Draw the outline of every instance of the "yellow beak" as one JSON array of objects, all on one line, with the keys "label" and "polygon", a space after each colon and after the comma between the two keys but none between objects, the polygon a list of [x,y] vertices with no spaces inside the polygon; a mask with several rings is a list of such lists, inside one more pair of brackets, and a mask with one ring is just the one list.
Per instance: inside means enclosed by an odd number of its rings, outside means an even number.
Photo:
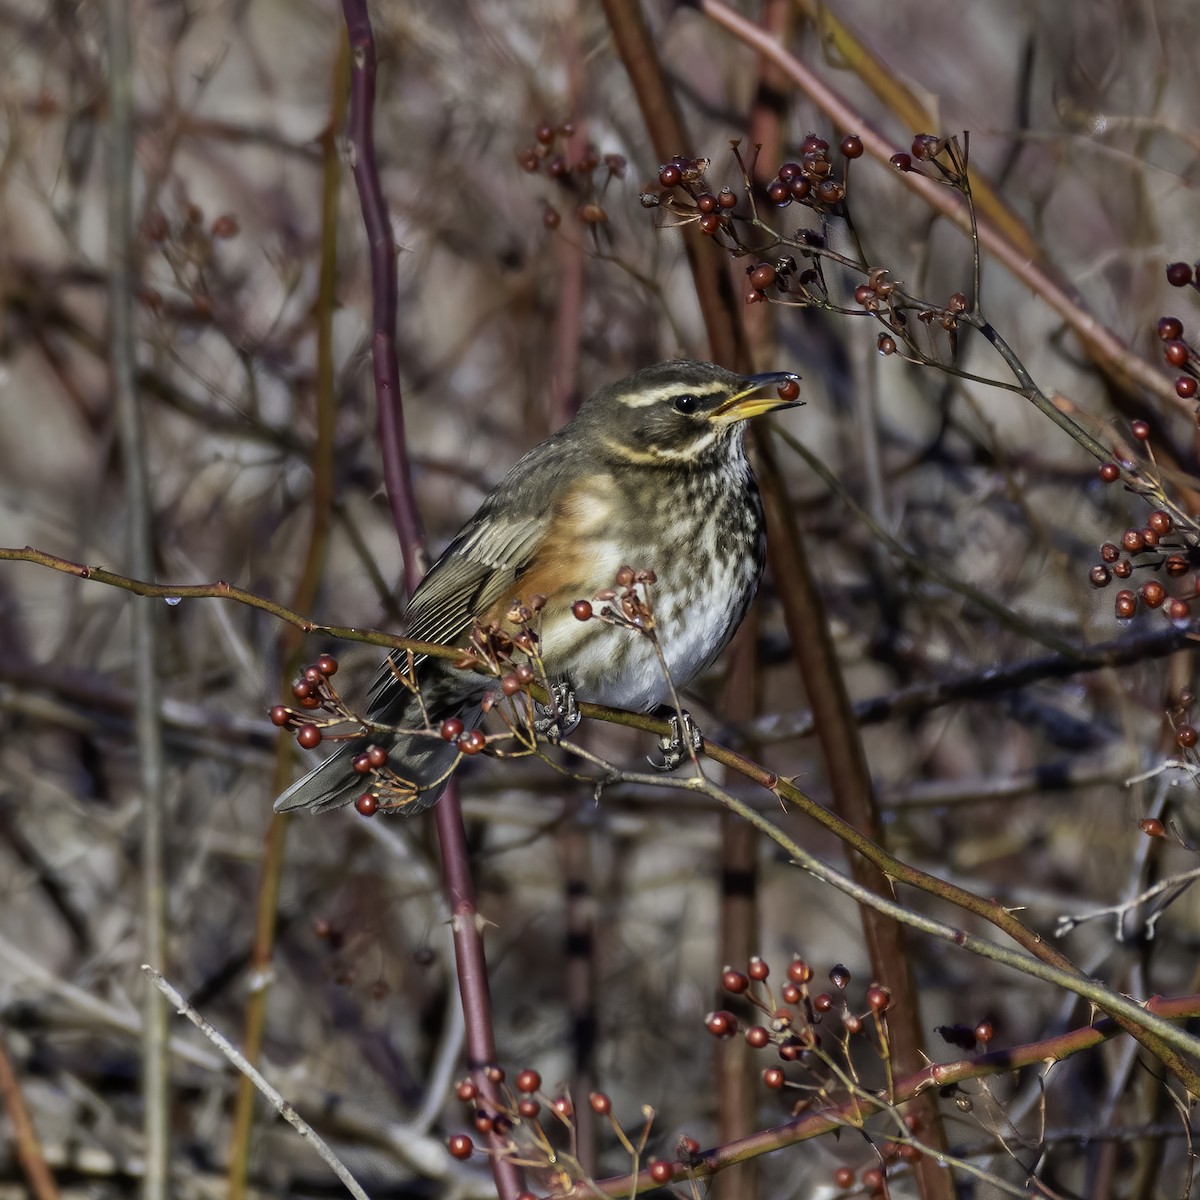
[{"label": "yellow beak", "polygon": [[802,401],[781,399],[778,395],[755,395],[767,387],[773,385],[777,386],[790,381],[799,382],[799,376],[789,372],[774,372],[745,377],[746,386],[711,411],[710,417],[734,421],[746,420],[774,411],[799,405]]}]

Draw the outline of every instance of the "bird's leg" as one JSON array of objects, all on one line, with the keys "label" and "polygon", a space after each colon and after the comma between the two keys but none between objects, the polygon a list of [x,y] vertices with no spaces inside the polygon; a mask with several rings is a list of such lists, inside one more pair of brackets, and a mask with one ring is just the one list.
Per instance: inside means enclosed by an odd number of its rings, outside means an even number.
[{"label": "bird's leg", "polygon": [[671,713],[668,718],[669,722],[669,733],[661,737],[658,744],[663,756],[662,761],[657,761],[651,756],[647,756],[647,760],[654,769],[665,772],[674,770],[690,757],[690,751],[700,751],[703,740],[701,732],[689,713],[685,709],[680,713]]},{"label": "bird's leg", "polygon": [[533,724],[535,734],[554,743],[574,732],[582,720],[573,689],[569,682],[564,681],[553,685],[550,689],[551,700],[549,704],[535,703],[534,707],[537,714]]}]

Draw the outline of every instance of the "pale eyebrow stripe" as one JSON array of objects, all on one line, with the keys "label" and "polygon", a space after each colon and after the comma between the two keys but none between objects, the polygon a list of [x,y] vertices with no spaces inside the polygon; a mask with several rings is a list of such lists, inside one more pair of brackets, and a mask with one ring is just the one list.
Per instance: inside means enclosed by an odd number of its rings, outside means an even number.
[{"label": "pale eyebrow stripe", "polygon": [[708,383],[692,386],[679,382],[663,385],[651,391],[622,393],[619,397],[620,401],[627,406],[635,408],[653,405],[678,395],[688,394],[700,397],[721,395],[728,391],[727,386],[715,380]]}]

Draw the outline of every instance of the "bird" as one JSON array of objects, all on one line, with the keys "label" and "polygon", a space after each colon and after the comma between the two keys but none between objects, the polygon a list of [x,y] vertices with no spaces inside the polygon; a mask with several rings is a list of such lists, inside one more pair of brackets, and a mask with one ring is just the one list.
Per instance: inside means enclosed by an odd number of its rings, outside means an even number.
[{"label": "bird", "polygon": [[[408,638],[463,647],[479,624],[508,628],[514,605],[538,596],[540,656],[554,695],[549,717],[575,721],[574,700],[652,713],[713,663],[735,634],[757,591],[765,562],[765,517],[745,446],[747,420],[798,404],[799,377],[790,371],[743,375],[705,361],[673,360],[650,365],[599,390],[582,403],[572,420],[524,455],[447,545],[412,595],[406,617]],[[435,803],[459,754],[458,744],[430,733],[449,718],[458,718],[467,731],[479,722],[481,701],[496,681],[439,657],[416,657],[411,666],[422,697],[404,682],[405,655],[392,651],[371,686],[367,718],[373,728],[350,740],[278,797],[275,811],[327,811],[364,795],[363,753],[373,745],[386,751],[389,778],[403,780],[403,801],[379,810],[416,813]],[[603,620],[581,620],[578,602],[602,594],[629,565],[648,570],[654,626],[663,661],[648,638]],[[677,742],[667,765],[682,759]]]}]

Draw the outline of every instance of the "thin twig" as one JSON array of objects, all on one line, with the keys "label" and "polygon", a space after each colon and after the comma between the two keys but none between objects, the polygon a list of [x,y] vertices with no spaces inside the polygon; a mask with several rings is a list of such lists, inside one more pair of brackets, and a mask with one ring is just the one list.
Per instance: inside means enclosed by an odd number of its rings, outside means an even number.
[{"label": "thin twig", "polygon": [[357,1200],[369,1200],[367,1194],[328,1145],[251,1063],[166,980],[161,973],[148,964],[143,964],[142,969],[160,992],[169,1000],[179,1014],[190,1020],[239,1072],[249,1079],[275,1109],[313,1148]]},{"label": "thin twig", "polygon": [[0,1038],[0,1095],[11,1126],[11,1135],[17,1158],[30,1186],[32,1196],[37,1200],[58,1200],[59,1193],[55,1179],[47,1164],[16,1075],[2,1038]]},{"label": "thin twig", "polygon": [[[136,382],[133,312],[135,265],[133,259],[133,77],[130,11],[127,0],[109,0],[106,7],[109,89],[108,234],[110,367],[124,471],[132,572],[149,579],[155,570],[155,551],[145,437]],[[136,724],[142,798],[141,861],[141,939],[143,956],[157,968],[165,965],[166,925],[164,826],[165,765],[158,672],[158,608],[148,604],[134,604],[132,612],[133,654],[136,689]],[[145,1169],[142,1188],[144,1200],[167,1200],[170,1170],[168,1064],[166,1017],[149,987],[143,994],[142,1071]]]}]

